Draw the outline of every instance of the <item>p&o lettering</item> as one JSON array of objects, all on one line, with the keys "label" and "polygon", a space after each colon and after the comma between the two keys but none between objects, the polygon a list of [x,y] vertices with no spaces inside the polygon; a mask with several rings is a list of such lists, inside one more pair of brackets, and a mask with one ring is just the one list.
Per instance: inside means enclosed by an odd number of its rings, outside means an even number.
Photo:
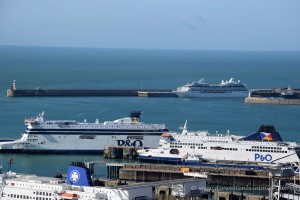
[{"label": "p&o lettering", "polygon": [[143,142],[140,140],[136,140],[132,142],[130,141],[132,140],[117,140],[117,145],[120,146],[143,146]]}]

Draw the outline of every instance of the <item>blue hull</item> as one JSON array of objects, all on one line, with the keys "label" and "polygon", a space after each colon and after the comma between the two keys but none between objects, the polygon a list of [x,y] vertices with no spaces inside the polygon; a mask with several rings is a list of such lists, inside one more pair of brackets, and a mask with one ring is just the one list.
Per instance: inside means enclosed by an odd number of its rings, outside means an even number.
[{"label": "blue hull", "polygon": [[152,157],[146,156],[138,156],[139,160],[145,162],[158,163],[175,164],[181,164],[181,158],[163,157],[165,158],[154,156],[150,156]]},{"label": "blue hull", "polygon": [[252,169],[261,170],[265,169],[265,167],[257,165],[230,164],[224,163],[208,163],[197,161],[184,161],[180,158],[162,157],[152,156],[154,157],[143,156],[139,156],[139,160],[143,162],[159,163],[172,164],[178,164],[196,166],[215,167],[233,168]]}]

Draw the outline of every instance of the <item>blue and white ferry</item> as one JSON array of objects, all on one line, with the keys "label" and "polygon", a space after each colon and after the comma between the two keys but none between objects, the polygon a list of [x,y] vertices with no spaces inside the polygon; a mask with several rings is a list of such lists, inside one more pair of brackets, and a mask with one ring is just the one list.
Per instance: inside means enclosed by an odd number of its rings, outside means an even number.
[{"label": "blue and white ferry", "polygon": [[138,150],[140,161],[163,162],[170,163],[193,164],[199,164],[205,161],[209,162],[238,163],[265,165],[275,164],[290,163],[299,164],[300,150],[300,145],[294,142],[285,142],[273,126],[266,126],[262,125],[258,131],[248,136],[241,136],[231,135],[228,130],[226,135],[218,134],[211,134],[206,131],[188,132],[185,124],[181,134],[175,133],[164,133],[160,139],[158,148]]}]

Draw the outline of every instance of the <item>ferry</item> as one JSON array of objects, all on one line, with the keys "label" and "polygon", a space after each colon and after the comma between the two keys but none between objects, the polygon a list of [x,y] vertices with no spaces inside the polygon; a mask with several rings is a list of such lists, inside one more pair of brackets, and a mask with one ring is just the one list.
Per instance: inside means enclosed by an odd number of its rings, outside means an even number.
[{"label": "ferry", "polygon": [[246,84],[240,82],[240,80],[236,81],[235,80],[234,78],[231,78],[227,81],[222,80],[220,84],[209,84],[204,81],[204,78],[203,78],[196,82],[188,83],[187,84],[177,88],[177,89],[173,91],[177,96],[190,98],[191,97],[244,97],[248,96],[249,91],[246,86]]},{"label": "ferry", "polygon": [[206,186],[206,177],[201,177],[196,179],[192,178],[187,178],[178,180],[164,181],[152,183],[138,183],[134,184],[105,187],[101,186],[102,182],[97,178],[93,178],[94,164],[96,163],[86,162],[72,162],[68,167],[67,176],[66,180],[62,177],[48,177],[15,173],[10,171],[5,173],[0,174],[0,200],[7,200],[31,199],[40,200],[102,200],[141,200],[154,199],[153,189],[163,186],[164,188],[171,187],[167,189],[175,196],[180,198],[184,198],[192,192],[199,192],[196,194],[204,194]]},{"label": "ferry", "polygon": [[27,128],[20,139],[9,141],[0,141],[0,153],[62,153],[60,154],[75,153],[80,154],[93,153],[98,154],[103,153],[105,146],[109,145],[120,146],[135,146],[139,147],[156,145],[162,133],[169,131],[164,124],[152,124],[141,122],[140,119],[141,111],[131,111],[130,116],[112,121],[106,121],[101,124],[97,118],[92,124],[86,121],[80,122],[73,120],[44,120],[44,111],[35,118],[25,119],[25,123]]},{"label": "ferry", "polygon": [[280,135],[272,125],[262,125],[258,131],[248,136],[243,136],[231,135],[229,130],[226,135],[220,134],[211,134],[206,131],[201,131],[191,132],[187,131],[186,121],[181,134],[171,132],[162,134],[158,148],[143,149],[138,151],[139,156],[139,160],[149,162],[160,162],[186,164],[195,164],[202,165],[206,162],[220,164],[229,163],[234,166],[246,164],[244,165],[254,166],[259,165],[264,166],[290,163],[294,166],[299,166],[300,149],[300,145],[294,142],[287,142],[283,141]]}]

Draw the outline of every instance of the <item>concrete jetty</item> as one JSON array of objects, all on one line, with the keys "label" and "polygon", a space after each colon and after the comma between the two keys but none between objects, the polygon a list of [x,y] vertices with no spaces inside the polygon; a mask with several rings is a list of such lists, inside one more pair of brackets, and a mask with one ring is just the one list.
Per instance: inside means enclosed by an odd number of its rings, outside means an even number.
[{"label": "concrete jetty", "polygon": [[258,104],[269,104],[286,105],[300,105],[300,99],[290,99],[280,98],[276,98],[268,97],[270,98],[264,97],[246,97],[245,99],[245,103]]},{"label": "concrete jetty", "polygon": [[138,96],[141,97],[178,97],[174,92],[170,91],[166,91],[168,90],[164,91],[138,91]]},{"label": "concrete jetty", "polygon": [[7,91],[7,97],[63,97],[86,96],[91,96],[114,97],[118,96],[129,97],[135,97],[142,96],[138,94],[140,93],[144,93],[142,92],[154,94],[152,95],[147,95],[147,97],[179,97],[169,89],[149,89],[145,90],[135,89],[94,89],[95,90],[89,89],[44,89],[40,88],[32,89],[17,89],[16,85],[16,81],[14,80],[12,85]]},{"label": "concrete jetty", "polygon": [[127,146],[106,146],[104,150],[104,158],[114,159],[118,159],[123,158],[133,160],[131,159],[136,159],[138,155],[137,152],[137,150],[141,149],[143,147]]},{"label": "concrete jetty", "polygon": [[249,93],[248,97],[245,97],[245,103],[262,104],[270,104],[291,105],[300,105],[300,89],[293,89],[289,86],[288,88],[265,89],[253,89],[249,91]]}]

